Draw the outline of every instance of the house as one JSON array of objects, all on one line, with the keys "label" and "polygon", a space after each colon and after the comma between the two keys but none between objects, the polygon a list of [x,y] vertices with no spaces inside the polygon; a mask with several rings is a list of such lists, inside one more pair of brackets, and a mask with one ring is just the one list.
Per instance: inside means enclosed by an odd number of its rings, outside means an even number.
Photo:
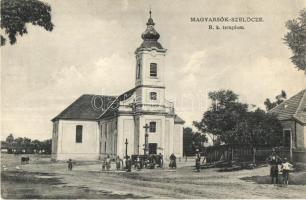
[{"label": "house", "polygon": [[292,157],[293,161],[299,161],[306,162],[306,88],[298,93],[269,111],[269,113],[273,113],[276,114],[278,119],[280,120],[283,127],[283,131],[284,145],[290,148],[292,153]]},{"label": "house", "polygon": [[150,13],[150,17],[148,20],[146,29],[142,36],[143,42],[135,52],[136,60],[135,75],[135,86],[130,90],[120,95],[116,96],[85,94],[80,97],[63,111],[52,119],[53,124],[52,147],[52,159],[57,160],[77,159],[82,160],[94,160],[103,158],[108,155],[112,157],[136,154],[157,154],[161,153],[167,158],[173,153],[178,157],[183,156],[183,128],[184,120],[175,114],[174,105],[166,99],[165,94],[166,89],[165,84],[165,59],[167,50],[158,42],[160,35],[155,29],[153,20]]}]

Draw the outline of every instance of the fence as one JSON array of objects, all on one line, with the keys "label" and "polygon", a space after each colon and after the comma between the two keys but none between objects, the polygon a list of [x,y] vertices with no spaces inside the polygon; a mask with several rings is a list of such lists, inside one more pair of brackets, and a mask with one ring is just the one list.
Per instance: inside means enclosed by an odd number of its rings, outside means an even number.
[{"label": "fence", "polygon": [[[233,160],[243,162],[253,161],[253,157],[254,151],[252,148],[244,146],[237,146],[222,145],[218,146],[213,146],[205,148],[202,152],[206,156],[207,162],[225,161],[229,161]],[[257,162],[261,162],[266,160],[269,155],[271,155],[272,151],[272,147],[259,147],[255,149],[255,159]],[[280,147],[276,147],[278,148],[275,148],[277,155],[283,158],[285,157],[289,158],[290,157],[290,153],[289,148]]]}]

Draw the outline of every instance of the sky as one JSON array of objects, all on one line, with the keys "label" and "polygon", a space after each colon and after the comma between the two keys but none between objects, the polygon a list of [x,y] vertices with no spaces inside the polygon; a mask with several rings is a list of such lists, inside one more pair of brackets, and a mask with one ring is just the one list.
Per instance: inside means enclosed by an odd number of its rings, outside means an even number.
[{"label": "sky", "polygon": [[[165,73],[166,97],[174,102],[177,114],[186,121],[185,126],[190,126],[192,121],[199,120],[210,104],[207,96],[208,92],[221,89],[230,89],[239,95],[240,101],[264,108],[263,102],[267,98],[273,98],[284,89],[289,97],[306,87],[306,76],[303,71],[298,71],[289,59],[292,55],[290,49],[284,44],[283,37],[286,32],[285,22],[289,19],[297,18],[300,10],[306,7],[305,0],[274,0],[258,1],[226,0],[183,1],[173,0],[165,1],[157,0],[151,1],[129,0],[120,1],[102,0],[45,0],[52,7],[52,20],[55,26],[51,33],[38,26],[27,25],[28,34],[22,37],[18,37],[15,46],[7,45],[1,48],[1,139],[5,139],[10,132],[16,137],[29,137],[33,139],[47,139],[52,137],[52,124],[50,120],[83,94],[118,95],[134,87],[135,81],[135,50],[142,43],[141,35],[145,29],[150,7],[156,30],[161,34],[159,41],[167,50]],[[244,23],[234,22],[223,23],[191,22],[190,17],[262,17],[263,22]],[[242,25],[246,28],[242,30],[209,30],[208,25]]]}]

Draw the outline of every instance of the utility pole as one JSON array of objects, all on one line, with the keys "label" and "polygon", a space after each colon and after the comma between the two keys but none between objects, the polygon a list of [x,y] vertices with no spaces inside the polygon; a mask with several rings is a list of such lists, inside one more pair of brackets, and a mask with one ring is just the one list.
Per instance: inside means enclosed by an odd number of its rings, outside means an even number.
[{"label": "utility pole", "polygon": [[149,127],[147,123],[143,128],[145,129],[145,142],[144,155],[147,155],[148,151],[148,131]]}]

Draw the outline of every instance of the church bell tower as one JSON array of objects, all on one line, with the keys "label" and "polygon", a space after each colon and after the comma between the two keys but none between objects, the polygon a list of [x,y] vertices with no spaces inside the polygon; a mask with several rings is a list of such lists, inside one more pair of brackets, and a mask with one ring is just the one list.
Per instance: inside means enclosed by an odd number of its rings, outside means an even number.
[{"label": "church bell tower", "polygon": [[160,112],[165,110],[165,84],[164,80],[165,64],[164,62],[167,50],[163,48],[161,44],[157,41],[160,37],[159,33],[155,30],[154,26],[155,24],[152,18],[150,10],[150,16],[147,23],[146,22],[147,27],[142,36],[143,41],[139,48],[137,48],[135,52],[136,58],[136,77],[135,81],[136,95],[136,102],[138,110],[139,111],[143,112],[147,111],[152,112]]}]

